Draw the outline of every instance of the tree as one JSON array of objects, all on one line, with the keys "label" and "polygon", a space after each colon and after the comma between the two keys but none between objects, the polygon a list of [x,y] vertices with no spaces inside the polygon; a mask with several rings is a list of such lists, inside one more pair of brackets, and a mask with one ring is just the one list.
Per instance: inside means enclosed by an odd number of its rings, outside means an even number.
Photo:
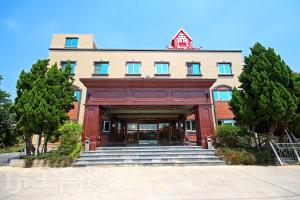
[{"label": "tree", "polygon": [[267,135],[267,139],[270,140],[273,138],[274,132],[278,126],[285,127],[293,120],[299,103],[299,94],[297,97],[297,88],[299,88],[299,83],[290,68],[272,48],[267,49],[257,42],[251,49],[251,54],[247,57],[245,57],[245,62],[242,73],[239,78],[241,85],[239,90],[235,88],[233,91],[233,96],[230,105],[232,110],[235,115],[235,120],[240,124],[244,125],[253,130],[262,124],[266,129]]},{"label": "tree", "polygon": [[[68,119],[67,112],[73,108],[74,94],[74,90],[72,85],[73,81],[70,77],[70,64],[64,69],[58,69],[56,64],[48,68],[48,60],[38,60],[32,67],[31,71],[27,73],[22,71],[17,82],[17,97],[15,100],[14,109],[17,116],[17,128],[23,136],[28,154],[35,151],[31,141],[32,135],[36,134],[40,135],[39,140],[43,135],[45,139],[44,148],[45,153],[47,150],[47,142],[51,135],[55,134],[58,129],[59,125]],[[37,145],[40,146],[40,140]]]},{"label": "tree", "polygon": [[[14,115],[8,111],[12,103],[11,102],[9,93],[8,93],[0,88],[0,143],[2,146],[4,148],[9,145],[13,145],[16,141],[16,135],[14,131]],[[0,86],[1,84],[1,80],[2,82],[3,78],[0,74]]]}]

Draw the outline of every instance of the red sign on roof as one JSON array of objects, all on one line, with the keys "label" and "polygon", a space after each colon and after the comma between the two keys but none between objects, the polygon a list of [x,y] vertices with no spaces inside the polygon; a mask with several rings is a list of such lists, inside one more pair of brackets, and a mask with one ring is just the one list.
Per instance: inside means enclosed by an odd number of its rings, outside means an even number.
[{"label": "red sign on roof", "polygon": [[192,46],[192,40],[190,36],[181,28],[175,35],[172,40],[171,43],[171,47],[174,49],[190,49],[194,48]]}]

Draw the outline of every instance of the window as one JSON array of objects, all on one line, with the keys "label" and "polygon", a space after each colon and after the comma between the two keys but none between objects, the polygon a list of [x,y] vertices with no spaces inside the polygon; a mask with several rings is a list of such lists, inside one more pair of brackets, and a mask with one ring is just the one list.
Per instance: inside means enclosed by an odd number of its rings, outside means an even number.
[{"label": "window", "polygon": [[65,47],[70,48],[77,48],[78,42],[78,38],[73,38],[67,37],[65,43]]},{"label": "window", "polygon": [[167,63],[155,63],[155,73],[158,74],[169,74],[169,64]]},{"label": "window", "polygon": [[110,130],[110,121],[103,121],[102,124],[102,132],[109,132]]},{"label": "window", "polygon": [[127,65],[127,74],[140,74],[140,68],[141,64],[138,62],[128,62]]},{"label": "window", "polygon": [[201,74],[200,65],[199,63],[187,63],[187,71],[188,73],[186,74],[191,75],[199,75]]},{"label": "window", "polygon": [[70,72],[73,76],[75,73],[75,69],[76,63],[74,62],[61,62],[62,69],[65,69],[68,63],[69,63],[71,68],[71,72]]},{"label": "window", "polygon": [[230,125],[234,126],[235,122],[235,120],[230,119],[227,119],[223,120],[218,120],[218,125]]},{"label": "window", "polygon": [[81,91],[79,90],[75,90],[74,95],[74,96],[77,102],[78,101],[79,103],[81,96]]},{"label": "window", "polygon": [[224,90],[225,91],[221,90],[217,90],[215,91],[214,92],[214,100],[217,101],[230,101],[232,97],[232,91],[228,91]]},{"label": "window", "polygon": [[196,121],[194,120],[187,120],[186,123],[186,130],[193,131],[197,130],[196,129]]},{"label": "window", "polygon": [[107,62],[96,62],[95,65],[95,74],[97,74],[108,75],[108,71],[109,63]]},{"label": "window", "polygon": [[231,66],[231,64],[229,63],[218,63],[218,74],[221,75],[232,75]]}]

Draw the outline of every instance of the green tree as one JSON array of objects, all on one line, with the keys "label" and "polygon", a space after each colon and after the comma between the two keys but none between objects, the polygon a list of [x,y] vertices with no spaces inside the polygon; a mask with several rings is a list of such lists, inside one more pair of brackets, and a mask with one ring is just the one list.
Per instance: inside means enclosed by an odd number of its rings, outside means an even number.
[{"label": "green tree", "polygon": [[[14,119],[14,115],[8,111],[12,103],[10,99],[10,94],[0,88],[0,146],[1,144],[4,149],[6,146],[13,145],[16,141],[16,135],[14,131],[14,123],[15,125]],[[2,82],[3,78],[0,74],[0,86],[1,84],[1,80]]]},{"label": "green tree", "polygon": [[[38,60],[32,67],[31,71],[27,73],[22,71],[17,84],[17,97],[15,101],[14,107],[17,117],[17,126],[24,139],[28,153],[34,152],[34,149],[31,140],[33,134],[37,134],[45,138],[44,148],[43,148],[46,153],[48,140],[58,129],[59,125],[68,119],[67,112],[73,108],[74,90],[72,85],[73,81],[70,77],[70,64],[64,69],[58,69],[56,64],[48,68],[48,60]],[[40,140],[38,146],[40,145]]]},{"label": "green tree", "polygon": [[299,84],[296,80],[295,76],[291,70],[280,57],[272,48],[266,48],[257,42],[251,49],[251,52],[249,56],[245,58],[245,62],[242,73],[239,78],[241,85],[239,90],[235,88],[233,91],[233,97],[230,103],[231,108],[236,117],[237,123],[244,125],[253,130],[255,130],[259,125],[263,125],[266,129],[268,141],[272,139],[274,132],[278,126],[285,127],[293,120],[299,103],[299,97],[296,92]]}]

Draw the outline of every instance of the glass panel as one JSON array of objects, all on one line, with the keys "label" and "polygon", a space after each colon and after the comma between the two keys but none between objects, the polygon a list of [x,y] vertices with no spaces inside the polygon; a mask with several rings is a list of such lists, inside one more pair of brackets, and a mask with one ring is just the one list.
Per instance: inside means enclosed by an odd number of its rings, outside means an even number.
[{"label": "glass panel", "polygon": [[187,70],[188,70],[188,74],[193,74],[193,70],[191,66],[192,65],[188,65]]},{"label": "glass panel", "polygon": [[155,63],[156,73],[157,74],[168,74],[169,72],[169,64],[167,63],[157,63],[156,65]]},{"label": "glass panel", "polygon": [[[70,62],[71,73],[70,71],[71,74],[75,74],[75,66],[76,66],[74,62]],[[62,69],[65,69],[68,63],[69,62],[62,62],[61,66],[62,64]]]},{"label": "glass panel", "polygon": [[81,96],[81,91],[80,90],[76,90],[74,94],[76,101],[78,101],[79,103]]},{"label": "glass panel", "polygon": [[139,124],[139,130],[157,130],[157,124]]},{"label": "glass panel", "polygon": [[224,125],[234,125],[235,121],[233,120],[223,120],[222,123]]},{"label": "glass panel", "polygon": [[222,63],[218,64],[218,69],[219,75],[230,75],[231,73],[231,64],[229,63]]},{"label": "glass panel", "polygon": [[110,129],[110,122],[108,121],[104,121],[104,125],[103,130],[104,132],[108,132]]},{"label": "glass panel", "polygon": [[99,63],[98,62],[95,66],[95,73],[97,74],[101,74],[101,64]]},{"label": "glass panel", "polygon": [[78,38],[66,38],[65,45],[65,47],[77,47],[78,43]]},{"label": "glass panel", "polygon": [[225,101],[229,98],[228,97],[227,91],[220,91],[220,100]]},{"label": "glass panel", "polygon": [[137,130],[137,123],[128,123],[127,126],[127,130]]},{"label": "glass panel", "polygon": [[196,121],[195,120],[191,120],[192,128],[191,130],[196,130]]},{"label": "glass panel", "polygon": [[191,130],[191,124],[189,119],[187,122],[186,120],[186,130]]},{"label": "glass panel", "polygon": [[198,75],[200,74],[200,68],[199,64],[192,64],[193,72],[193,74]]},{"label": "glass panel", "polygon": [[108,63],[101,63],[101,74],[108,74]]},{"label": "glass panel", "polygon": [[127,66],[127,73],[130,74],[140,74],[140,63],[128,63]]},{"label": "glass panel", "polygon": [[220,97],[219,91],[215,91],[213,92],[214,98],[214,100],[217,101],[220,99],[219,95]]}]

